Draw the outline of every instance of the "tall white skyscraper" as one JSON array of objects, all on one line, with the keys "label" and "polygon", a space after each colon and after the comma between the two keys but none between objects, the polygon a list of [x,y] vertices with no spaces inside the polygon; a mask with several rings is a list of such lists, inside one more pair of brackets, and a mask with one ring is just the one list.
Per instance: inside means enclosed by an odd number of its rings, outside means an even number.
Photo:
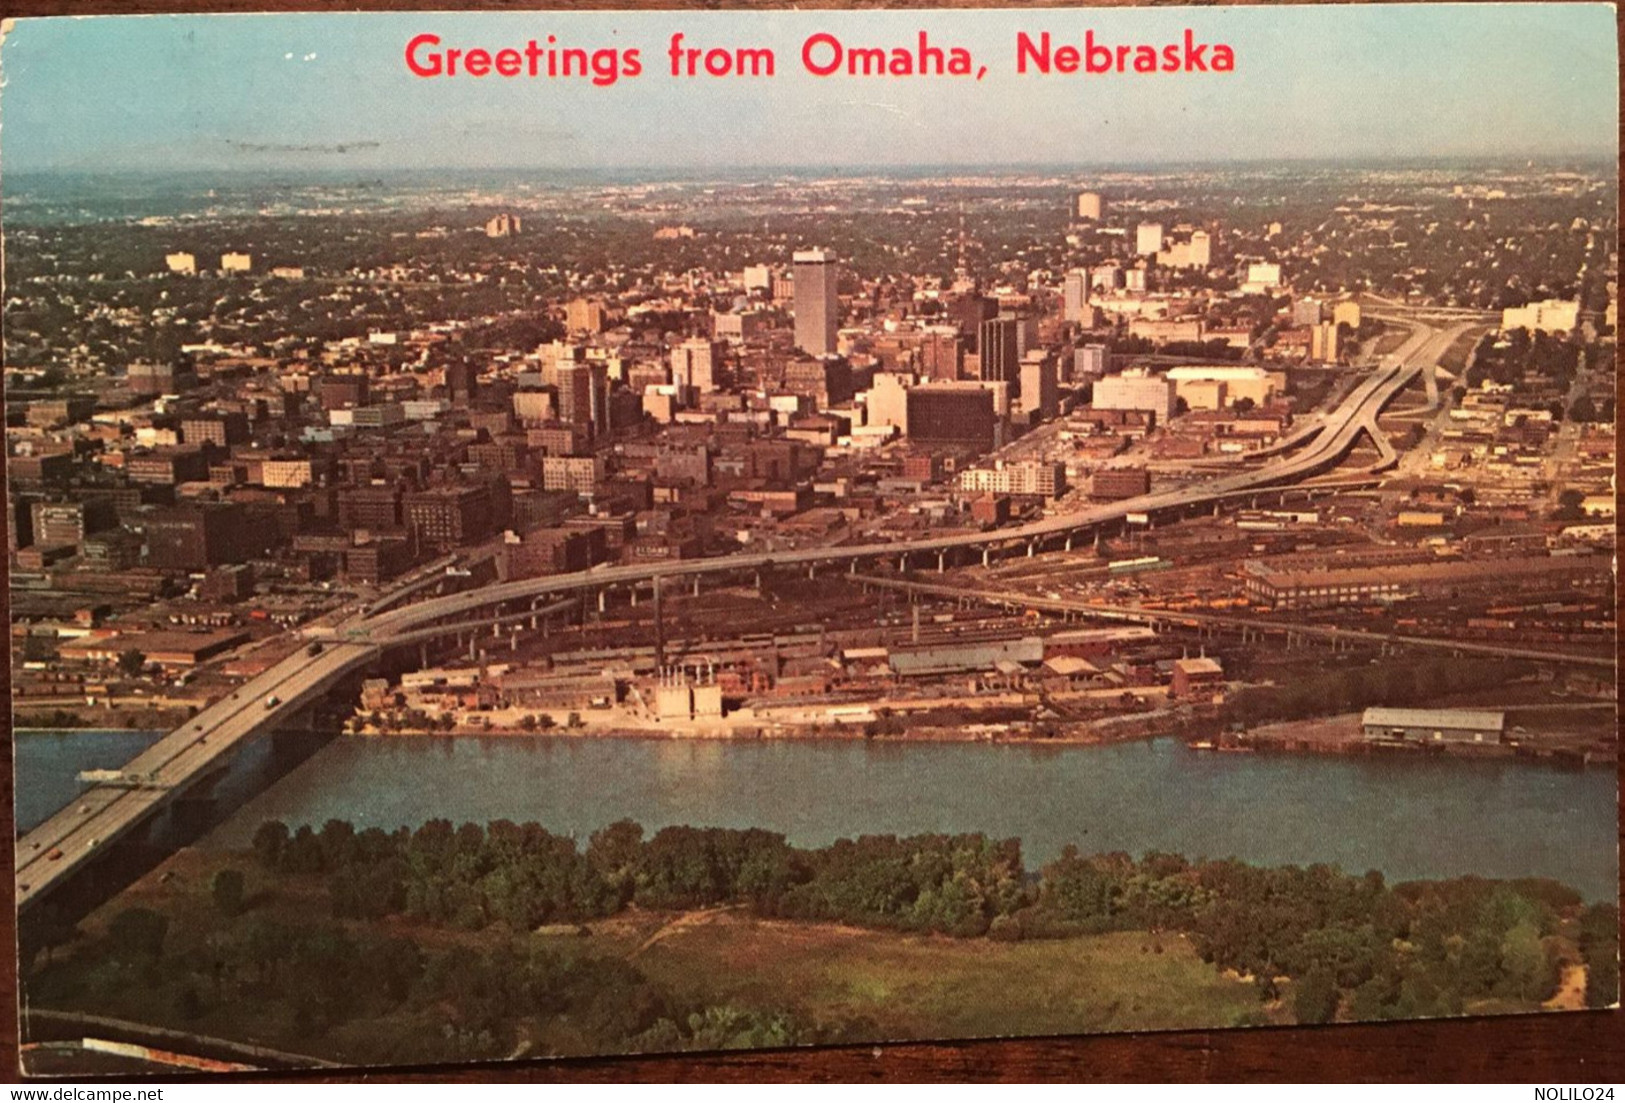
[{"label": "tall white skyscraper", "polygon": [[793,256],[794,287],[794,333],[796,347],[815,357],[832,354],[836,351],[839,314],[839,301],[837,291],[837,263],[834,254],[823,250],[796,251]]},{"label": "tall white skyscraper", "polygon": [[1103,203],[1099,194],[1091,192],[1081,192],[1076,197],[1076,219],[1100,222],[1103,212]]},{"label": "tall white skyscraper", "polygon": [[1162,249],[1163,243],[1163,225],[1156,223],[1140,223],[1137,228],[1137,243],[1136,252],[1140,255],[1154,255]]}]

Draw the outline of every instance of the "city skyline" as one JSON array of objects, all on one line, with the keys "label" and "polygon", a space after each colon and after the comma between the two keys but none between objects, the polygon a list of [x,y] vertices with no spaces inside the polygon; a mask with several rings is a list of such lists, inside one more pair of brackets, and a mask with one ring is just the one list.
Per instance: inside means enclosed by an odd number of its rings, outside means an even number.
[{"label": "city skyline", "polygon": [[[1618,234],[1615,10],[1601,5],[1316,8],[173,16],[6,22],[0,57],[8,538],[18,1070],[24,1077],[516,1060],[1562,1013],[1619,1005],[1617,592]],[[1549,1032],[1591,1068],[1618,1050],[1574,1016]],[[672,67],[763,69],[773,80],[673,77]]]},{"label": "city skyline", "polygon": [[[1323,159],[1464,159],[1602,157],[1614,154],[1617,128],[1616,63],[1611,9],[1603,5],[1428,6],[1387,8],[1381,16],[1350,8],[1090,10],[843,13],[839,26],[847,45],[912,47],[922,29],[936,46],[969,48],[986,79],[814,77],[800,65],[800,43],[835,25],[826,13],[758,12],[744,26],[730,13],[677,12],[426,15],[159,17],[25,21],[12,29],[0,58],[7,77],[0,144],[8,172],[173,170],[645,168],[978,166],[1296,162]],[[436,33],[447,47],[500,49],[555,35],[560,47],[640,49],[642,74],[599,87],[588,80],[415,77],[403,62],[406,42],[421,33]],[[1177,43],[1187,27],[1202,41],[1229,43],[1238,57],[1233,74],[1016,75],[1016,33],[1082,46],[1087,31],[1112,44]],[[771,47],[778,62],[774,78],[670,77],[666,46],[678,31],[688,46]]]}]

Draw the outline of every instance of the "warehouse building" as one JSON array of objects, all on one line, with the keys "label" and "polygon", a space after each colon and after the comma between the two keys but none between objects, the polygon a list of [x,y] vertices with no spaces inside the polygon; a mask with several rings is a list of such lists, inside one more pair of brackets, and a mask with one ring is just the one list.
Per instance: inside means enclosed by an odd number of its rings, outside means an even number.
[{"label": "warehouse building", "polygon": [[1362,725],[1365,739],[1369,741],[1397,743],[1499,743],[1505,728],[1505,714],[1497,710],[1370,708],[1363,713]]},{"label": "warehouse building", "polygon": [[1392,602],[1413,599],[1450,599],[1462,591],[1504,594],[1604,585],[1611,576],[1611,558],[1604,556],[1534,556],[1530,557],[1323,569],[1284,570],[1261,561],[1247,561],[1243,568],[1246,592],[1251,600],[1280,609],[1305,609]]}]

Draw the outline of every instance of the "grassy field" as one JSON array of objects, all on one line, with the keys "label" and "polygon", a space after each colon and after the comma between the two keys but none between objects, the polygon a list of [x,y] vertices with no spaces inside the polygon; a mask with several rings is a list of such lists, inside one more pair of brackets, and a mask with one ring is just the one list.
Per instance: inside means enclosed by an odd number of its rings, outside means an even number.
[{"label": "grassy field", "polygon": [[[843,1036],[868,1040],[1032,1035],[1207,1027],[1289,1019],[1289,1012],[1263,1009],[1253,985],[1201,962],[1181,935],[1132,932],[1024,943],[918,935],[756,918],[739,908],[725,908],[679,914],[632,910],[589,924],[584,935],[572,924],[516,937],[498,926],[474,933],[398,919],[344,926],[409,938],[431,954],[458,946],[487,951],[502,945],[533,946],[568,956],[625,959],[667,992],[679,1006],[729,1006],[772,1014],[788,1012],[806,1026],[844,1027]],[[58,964],[30,986],[29,997],[49,1006],[112,1016],[347,1061],[394,1062],[456,1057],[442,1050],[433,1016],[404,1009],[381,1018],[359,1017],[316,1039],[298,1036],[283,1004],[261,1000],[248,988],[228,1000],[209,999],[203,1015],[189,1019],[177,1011],[178,979],[159,974],[138,985],[90,952],[114,915],[130,907],[147,907],[169,917],[172,945],[207,946],[213,930],[263,917],[295,922],[327,919],[326,893],[320,877],[268,877],[248,855],[188,849],[176,854],[80,924],[83,937],[57,953]],[[593,1053],[594,1041],[571,1022],[531,1020],[521,1030],[530,1053]],[[207,890],[214,873],[229,866],[247,874],[247,913],[236,921],[221,920]]]},{"label": "grassy field", "polygon": [[1441,357],[1439,363],[1447,371],[1458,376],[1465,370],[1468,358],[1485,331],[1483,328],[1470,328],[1456,339]]},{"label": "grassy field", "polygon": [[1255,988],[1202,962],[1181,936],[1118,933],[1061,940],[1014,943],[908,935],[835,926],[762,920],[732,912],[676,928],[633,957],[640,969],[674,989],[713,1002],[759,1006],[784,1005],[813,1021],[865,1019],[876,1024],[878,1038],[973,1037],[1231,1026],[1260,1016]]},{"label": "grassy field", "polygon": [[1378,357],[1385,356],[1393,352],[1410,337],[1410,331],[1403,327],[1389,326],[1377,338],[1373,351],[1373,355]]}]

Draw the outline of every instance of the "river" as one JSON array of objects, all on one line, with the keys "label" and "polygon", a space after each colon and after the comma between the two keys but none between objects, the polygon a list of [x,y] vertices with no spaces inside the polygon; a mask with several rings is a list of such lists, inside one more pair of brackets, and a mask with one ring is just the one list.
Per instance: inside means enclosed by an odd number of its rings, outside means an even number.
[{"label": "river", "polygon": [[[1029,869],[1055,858],[1069,842],[1086,852],[1158,850],[1266,864],[1334,863],[1351,872],[1379,869],[1391,880],[1477,874],[1488,877],[1545,876],[1570,884],[1593,900],[1614,900],[1618,882],[1616,773],[1609,770],[1567,770],[1523,763],[1204,753],[1170,739],[1098,747],[785,741],[744,742],[537,737],[337,739],[245,805],[203,844],[240,847],[265,819],[318,826],[330,817],[390,829],[439,817],[461,821],[530,820],[581,839],[616,819],[633,818],[650,831],[673,824],[768,828],[805,847],[866,833],[978,832],[1021,839]],[[78,769],[119,765],[153,738],[142,733],[21,733],[17,740],[18,822],[25,829],[74,797]]]}]

